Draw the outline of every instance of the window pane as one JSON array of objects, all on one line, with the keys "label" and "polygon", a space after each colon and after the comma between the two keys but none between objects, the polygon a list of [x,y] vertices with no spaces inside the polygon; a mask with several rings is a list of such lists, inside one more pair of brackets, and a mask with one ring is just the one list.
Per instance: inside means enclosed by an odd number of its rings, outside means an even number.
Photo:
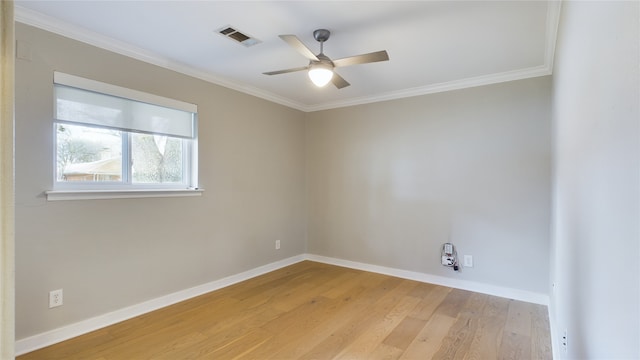
[{"label": "window pane", "polygon": [[132,144],[132,177],[133,183],[183,183],[183,152],[182,139],[159,135],[137,134],[131,134]]},{"label": "window pane", "polygon": [[56,140],[57,162],[56,177],[58,181],[87,181],[94,182],[115,181],[122,182],[122,133],[119,131],[64,124],[56,124]]}]

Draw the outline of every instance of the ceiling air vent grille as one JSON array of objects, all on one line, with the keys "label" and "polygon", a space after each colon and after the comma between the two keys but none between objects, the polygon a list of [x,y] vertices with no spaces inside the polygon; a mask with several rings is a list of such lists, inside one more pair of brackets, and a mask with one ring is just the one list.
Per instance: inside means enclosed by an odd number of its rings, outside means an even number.
[{"label": "ceiling air vent grille", "polygon": [[245,46],[245,47],[249,47],[257,44],[261,42],[261,41],[250,36],[244,33],[239,31],[233,27],[229,26],[225,26],[215,31],[219,34]]}]

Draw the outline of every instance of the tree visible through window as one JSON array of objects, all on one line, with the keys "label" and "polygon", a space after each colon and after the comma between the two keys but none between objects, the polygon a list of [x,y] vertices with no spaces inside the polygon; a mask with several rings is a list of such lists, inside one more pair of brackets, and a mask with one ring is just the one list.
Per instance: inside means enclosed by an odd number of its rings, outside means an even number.
[{"label": "tree visible through window", "polygon": [[57,181],[122,181],[122,132],[113,130],[63,124],[56,124],[57,154]]},{"label": "tree visible through window", "polygon": [[170,138],[166,136],[141,134],[132,134],[132,156],[133,182],[138,183],[181,183],[184,170],[182,164],[183,155],[181,139],[174,138]]}]

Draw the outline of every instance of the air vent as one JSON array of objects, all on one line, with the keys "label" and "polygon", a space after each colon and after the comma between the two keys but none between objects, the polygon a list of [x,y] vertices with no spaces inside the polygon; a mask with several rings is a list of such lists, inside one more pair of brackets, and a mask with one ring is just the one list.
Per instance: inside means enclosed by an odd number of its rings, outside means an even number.
[{"label": "air vent", "polygon": [[248,47],[255,45],[261,42],[261,41],[243,33],[233,27],[229,26],[225,26],[215,31],[219,34],[223,36],[233,40],[238,43],[242,44],[243,46]]}]

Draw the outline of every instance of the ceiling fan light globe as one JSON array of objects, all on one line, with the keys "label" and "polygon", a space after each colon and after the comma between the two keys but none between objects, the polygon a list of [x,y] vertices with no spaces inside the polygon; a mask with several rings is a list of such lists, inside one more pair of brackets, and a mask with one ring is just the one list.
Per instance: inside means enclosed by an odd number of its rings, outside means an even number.
[{"label": "ceiling fan light globe", "polygon": [[333,70],[323,67],[312,67],[308,73],[309,77],[314,84],[319,87],[323,87],[330,82],[333,76]]}]

